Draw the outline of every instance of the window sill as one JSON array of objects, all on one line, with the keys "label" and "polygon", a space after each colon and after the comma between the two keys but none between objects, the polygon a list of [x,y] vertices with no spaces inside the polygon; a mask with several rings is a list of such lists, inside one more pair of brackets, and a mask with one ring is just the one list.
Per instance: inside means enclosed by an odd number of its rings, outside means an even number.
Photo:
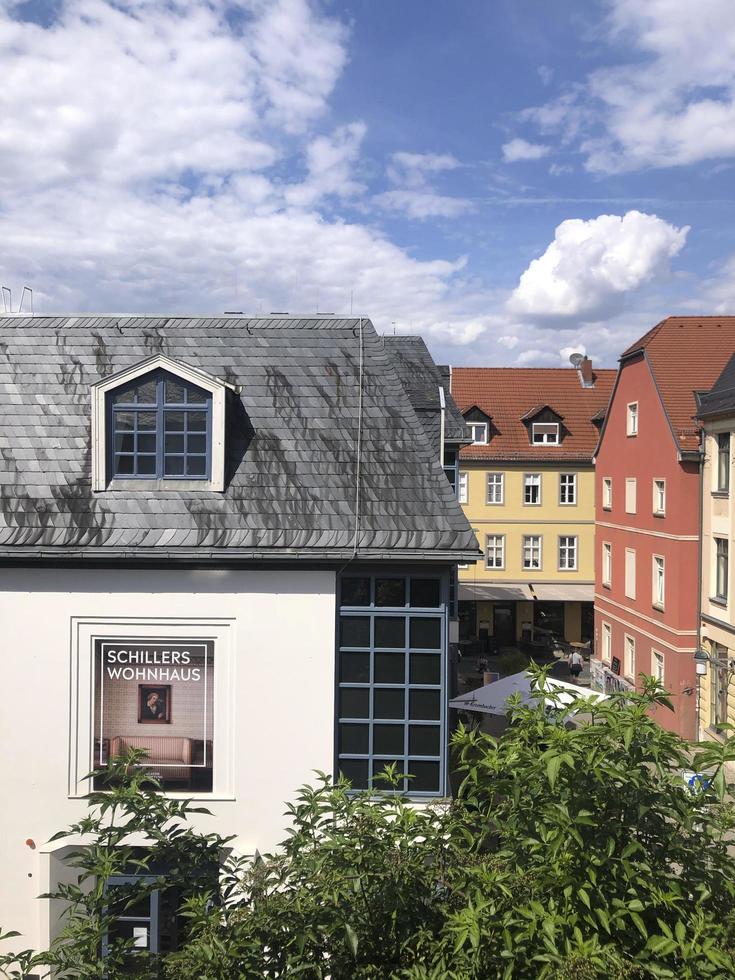
[{"label": "window sill", "polygon": [[665,608],[663,604],[654,602],[653,604],[652,602],[652,608],[658,611],[663,612],[665,611]]},{"label": "window sill", "polygon": [[714,498],[724,499],[728,499],[730,495],[728,490],[713,490],[710,495]]},{"label": "window sill", "polygon": [[726,741],[726,735],[724,732],[718,731],[718,729],[709,726],[705,729],[705,733],[709,736],[717,740],[718,742],[723,743]]},{"label": "window sill", "polygon": [[603,505],[601,509],[605,512],[611,512],[612,510],[612,506],[607,506]]},{"label": "window sill", "polygon": [[653,516],[656,518],[663,518],[666,516],[665,511],[653,511]]},{"label": "window sill", "polygon": [[558,573],[563,573],[567,572],[574,573],[578,572],[578,568],[574,567],[576,568],[559,568],[557,569]]},{"label": "window sill", "polygon": [[611,581],[604,581],[601,583],[603,587],[607,589],[611,589]]},{"label": "window sill", "polygon": [[223,488],[217,487],[213,481],[209,479],[137,479],[125,479],[113,478],[101,492],[132,491],[136,492],[185,491],[223,492]]},{"label": "window sill", "polygon": [[724,597],[715,596],[711,596],[709,600],[712,603],[722,608],[727,608],[727,599]]}]

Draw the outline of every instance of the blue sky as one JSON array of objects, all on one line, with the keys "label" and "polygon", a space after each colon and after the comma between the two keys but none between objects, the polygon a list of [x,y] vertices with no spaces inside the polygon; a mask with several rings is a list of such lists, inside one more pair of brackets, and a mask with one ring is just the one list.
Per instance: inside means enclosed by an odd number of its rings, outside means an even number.
[{"label": "blue sky", "polygon": [[461,0],[267,0],[176,0],[60,0],[0,1],[0,280],[16,293],[28,282],[41,312],[271,312],[365,312],[381,331],[422,332],[437,359],[456,364],[563,364],[572,350],[585,350],[599,363],[612,365],[623,348],[666,314],[735,312],[735,4],[730,0],[554,0]]}]

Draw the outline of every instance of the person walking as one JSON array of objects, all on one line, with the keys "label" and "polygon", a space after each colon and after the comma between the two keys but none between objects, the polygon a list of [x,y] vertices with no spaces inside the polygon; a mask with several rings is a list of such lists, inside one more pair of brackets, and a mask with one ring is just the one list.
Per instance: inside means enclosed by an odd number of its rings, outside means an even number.
[{"label": "person walking", "polygon": [[576,683],[583,669],[584,661],[582,654],[578,650],[573,650],[568,657],[568,663],[570,674],[574,681]]}]

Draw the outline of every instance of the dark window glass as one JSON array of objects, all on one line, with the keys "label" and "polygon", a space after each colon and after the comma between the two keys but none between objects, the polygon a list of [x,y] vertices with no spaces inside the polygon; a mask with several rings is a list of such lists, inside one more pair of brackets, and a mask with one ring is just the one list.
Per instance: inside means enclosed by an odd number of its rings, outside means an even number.
[{"label": "dark window glass", "polygon": [[116,470],[120,475],[134,474],[134,456],[116,456]]},{"label": "dark window glass", "polygon": [[183,432],[185,428],[185,413],[181,411],[166,411],[165,416],[165,428],[167,432]]},{"label": "dark window glass", "polygon": [[424,690],[410,690],[409,703],[409,718],[417,720],[440,720],[440,691]]},{"label": "dark window glass", "polygon": [[377,755],[401,755],[405,752],[404,743],[404,735],[405,731],[403,723],[399,725],[383,724],[375,724],[373,727],[373,752]]},{"label": "dark window glass", "polygon": [[[369,750],[369,726],[365,724],[342,724],[340,727],[340,739],[341,751],[348,754],[367,754]],[[416,753],[419,754],[428,754],[426,753]]]},{"label": "dark window glass", "polygon": [[435,608],[441,605],[441,584],[439,579],[433,579],[411,578],[411,606],[419,608]]},{"label": "dark window glass", "polygon": [[417,618],[415,617],[411,619],[410,630],[410,644],[412,648],[440,649],[441,645],[441,628],[442,620],[438,618]]},{"label": "dark window glass", "polygon": [[178,435],[176,434],[166,434],[165,439],[165,449],[166,453],[183,453],[185,448],[185,438],[183,434]]},{"label": "dark window glass", "polygon": [[343,682],[362,683],[368,683],[370,680],[370,653],[365,653],[343,652],[340,656],[340,679]]},{"label": "dark window glass", "polygon": [[403,684],[405,681],[405,655],[402,653],[375,653],[375,674],[374,679],[376,683],[394,683]]},{"label": "dark window glass", "polygon": [[405,647],[405,617],[376,617],[375,622],[375,647]]},{"label": "dark window glass", "polygon": [[440,788],[439,782],[440,778],[440,771],[439,762],[416,761],[410,760],[408,764],[408,773],[415,777],[409,780],[409,789],[418,792],[439,792]]},{"label": "dark window glass", "polygon": [[405,605],[406,584],[404,578],[377,578],[375,585],[375,606],[402,607]]},{"label": "dark window glass", "polygon": [[204,475],[206,470],[206,459],[202,456],[190,456],[187,461],[187,475],[194,476]]},{"label": "dark window glass", "polygon": [[412,725],[409,729],[409,752],[411,755],[424,756],[440,756],[440,730],[439,726],[428,726]]},{"label": "dark window glass", "polygon": [[350,781],[354,789],[368,789],[368,759],[340,759],[339,768],[342,775]]},{"label": "dark window glass", "polygon": [[156,413],[152,412],[143,411],[136,413],[137,425],[139,430],[151,431],[156,429]]},{"label": "dark window glass", "polygon": [[164,474],[167,476],[177,476],[184,473],[184,456],[165,456]]},{"label": "dark window glass", "polygon": [[140,384],[137,389],[136,394],[136,400],[138,403],[151,404],[155,404],[157,399],[156,394],[156,385],[157,383],[155,379],[150,379]]},{"label": "dark window glass", "polygon": [[206,413],[197,411],[195,412],[187,412],[188,426],[187,425],[189,431],[204,431],[206,428]]},{"label": "dark window glass", "polygon": [[185,402],[186,398],[184,385],[180,382],[171,380],[172,381],[166,381],[165,388],[165,396],[167,402],[176,404]]},{"label": "dark window glass", "polygon": [[370,647],[370,618],[359,616],[361,617],[342,616],[340,621],[341,625],[341,634],[340,645],[346,647]]},{"label": "dark window glass", "polygon": [[115,427],[116,431],[132,431],[135,427],[135,416],[133,413],[123,412],[117,412],[115,415]]},{"label": "dark window glass", "polygon": [[441,681],[441,658],[439,654],[428,654],[412,653],[410,656],[410,684],[433,684],[438,685]]},{"label": "dark window glass", "polygon": [[138,473],[141,475],[154,475],[156,471],[156,457],[153,455],[149,456],[145,455],[140,455],[138,458]]},{"label": "dark window glass", "polygon": [[370,692],[369,688],[345,688],[340,689],[340,717],[347,718],[367,718],[369,715],[369,696]]},{"label": "dark window glass", "polygon": [[150,454],[155,454],[156,450],[156,437],[155,433],[138,434],[137,445],[137,449],[139,453]]},{"label": "dark window glass", "polygon": [[341,581],[341,605],[346,606],[365,606],[370,605],[370,577],[351,578],[343,578]]},{"label": "dark window glass", "polygon": [[118,433],[115,438],[115,452],[131,453],[134,452],[135,446],[135,436],[131,433]]},{"label": "dark window glass", "polygon": [[405,694],[404,689],[376,688],[374,691],[374,717],[384,719],[403,718],[405,715]]},{"label": "dark window glass", "polygon": [[196,434],[189,434],[187,438],[187,449],[189,453],[204,453],[206,450],[206,437],[202,434],[194,435]]}]

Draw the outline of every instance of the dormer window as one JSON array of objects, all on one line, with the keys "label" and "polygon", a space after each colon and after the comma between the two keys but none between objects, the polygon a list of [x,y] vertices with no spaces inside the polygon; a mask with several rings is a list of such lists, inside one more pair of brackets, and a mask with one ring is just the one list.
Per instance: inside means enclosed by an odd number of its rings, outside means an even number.
[{"label": "dormer window", "polygon": [[143,489],[200,490],[224,491],[225,397],[227,388],[238,390],[225,381],[163,355],[155,355],[92,386],[92,482],[94,491]]},{"label": "dormer window", "polygon": [[154,479],[183,479],[206,480],[210,478],[212,394],[163,370],[157,370],[110,392],[108,396],[109,425],[112,437],[110,451],[110,471],[113,478]]},{"label": "dormer window", "polygon": [[473,445],[488,445],[488,422],[467,422],[470,431]]},{"label": "dormer window", "polygon": [[533,444],[559,445],[559,423],[545,423],[532,423],[532,440]]}]

